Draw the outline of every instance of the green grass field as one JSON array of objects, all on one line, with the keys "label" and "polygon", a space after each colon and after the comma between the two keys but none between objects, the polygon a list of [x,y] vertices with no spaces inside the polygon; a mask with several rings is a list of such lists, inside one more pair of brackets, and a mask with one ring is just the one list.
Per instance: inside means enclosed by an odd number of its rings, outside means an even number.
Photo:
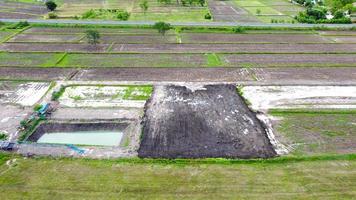
[{"label": "green grass field", "polygon": [[158,161],[145,161],[134,159],[130,161],[67,159],[53,159],[49,158],[27,159],[17,157],[15,163],[10,167],[3,163],[10,158],[1,156],[0,165],[0,199],[129,199],[133,198],[152,199],[259,199],[352,199],[356,194],[356,165],[355,156],[342,157],[338,159],[317,159],[306,161],[280,161],[268,163],[260,162],[244,162],[232,164],[219,163],[215,164],[205,164],[189,160],[184,164],[176,164],[172,162]]},{"label": "green grass field", "polygon": [[354,145],[356,142],[356,112],[352,110],[331,110],[327,112],[322,110],[309,111],[307,110],[301,110],[297,112],[281,111],[275,110],[270,113],[275,117],[281,118],[280,122],[277,123],[276,130],[283,138],[284,142],[292,146],[294,150],[292,153],[298,155],[312,155],[326,153],[337,153],[341,154],[346,153],[356,153]]},{"label": "green grass field", "polygon": [[260,21],[266,23],[270,23],[274,20],[274,23],[294,23],[297,21],[292,18],[305,8],[294,4],[293,4],[286,0],[255,0],[251,1],[245,0],[235,0],[234,2],[237,6],[242,8],[248,11],[251,15],[255,15]]}]

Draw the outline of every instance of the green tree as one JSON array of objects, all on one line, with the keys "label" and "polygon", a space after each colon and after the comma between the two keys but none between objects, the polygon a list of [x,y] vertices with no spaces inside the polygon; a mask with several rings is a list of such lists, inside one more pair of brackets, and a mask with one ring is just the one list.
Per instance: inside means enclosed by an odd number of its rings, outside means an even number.
[{"label": "green tree", "polygon": [[57,4],[53,1],[49,0],[51,1],[47,1],[45,4],[48,10],[49,9],[50,11],[54,11],[57,7]]},{"label": "green tree", "polygon": [[100,35],[98,31],[96,30],[87,30],[86,33],[86,37],[89,44],[95,45],[99,43]]},{"label": "green tree", "polygon": [[148,2],[149,1],[146,0],[142,1],[139,5],[142,10],[144,13],[145,15],[147,11],[149,6],[148,7]]},{"label": "green tree", "polygon": [[172,27],[169,23],[161,22],[156,22],[153,27],[153,28],[157,29],[160,34],[164,36],[166,32],[167,31],[171,29]]}]

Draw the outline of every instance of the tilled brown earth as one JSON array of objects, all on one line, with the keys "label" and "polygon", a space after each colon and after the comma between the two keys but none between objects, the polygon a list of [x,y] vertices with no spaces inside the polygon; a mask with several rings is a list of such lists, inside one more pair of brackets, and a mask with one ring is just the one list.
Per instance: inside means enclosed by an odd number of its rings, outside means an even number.
[{"label": "tilled brown earth", "polygon": [[201,87],[193,86],[190,88],[183,86],[174,86],[159,86],[155,88],[153,95],[146,106],[146,111],[143,122],[143,136],[139,150],[139,157],[164,158],[196,158],[215,157],[238,158],[266,158],[276,156],[276,153],[271,144],[262,123],[258,120],[255,114],[251,112],[242,99],[236,92],[236,86],[232,85],[209,85]]},{"label": "tilled brown earth", "polygon": [[[232,52],[243,53],[356,53],[356,45],[354,44],[337,43],[309,44],[282,44],[276,43],[278,44],[117,44],[113,45],[111,52],[126,52],[149,53],[200,53],[217,52],[228,53]],[[12,52],[44,52],[42,51],[50,52],[105,52],[111,44],[99,44],[95,46],[86,44],[63,44],[51,43],[47,44],[39,43],[6,43],[0,45],[0,50]]]},{"label": "tilled brown earth", "polygon": [[67,78],[70,78],[76,71],[75,69],[53,68],[37,68],[25,67],[27,68],[19,67],[0,67],[0,79],[14,79],[19,80],[17,79],[34,80],[63,80]]},{"label": "tilled brown earth", "polygon": [[63,80],[67,79],[79,81],[148,81],[184,82],[247,82],[251,84],[264,84],[271,85],[275,84],[300,85],[306,84],[319,85],[327,84],[346,85],[356,85],[356,69],[352,67],[304,67],[272,68],[252,68],[248,69],[244,68],[98,68],[84,69],[54,68],[36,68],[22,67],[18,68],[12,67],[0,67],[0,79],[16,79],[39,80]]}]

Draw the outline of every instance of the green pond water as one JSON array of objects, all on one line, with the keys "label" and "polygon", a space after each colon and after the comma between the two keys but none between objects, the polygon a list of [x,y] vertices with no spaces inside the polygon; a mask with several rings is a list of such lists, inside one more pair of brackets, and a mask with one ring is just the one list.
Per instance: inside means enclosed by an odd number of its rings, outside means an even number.
[{"label": "green pond water", "polygon": [[65,144],[88,145],[89,145],[112,146],[119,145],[120,142],[122,138],[123,134],[122,132],[108,131],[80,131],[78,132],[62,132],[46,133],[36,142],[38,143],[42,143]]}]

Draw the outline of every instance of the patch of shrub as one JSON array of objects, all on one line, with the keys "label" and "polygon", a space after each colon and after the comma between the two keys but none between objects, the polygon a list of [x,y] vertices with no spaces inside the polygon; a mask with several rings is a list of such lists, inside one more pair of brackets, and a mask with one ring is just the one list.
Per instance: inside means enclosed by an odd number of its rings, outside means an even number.
[{"label": "patch of shrub", "polygon": [[62,85],[58,91],[54,91],[52,94],[51,100],[53,101],[57,101],[63,94],[65,91],[65,87],[63,86]]},{"label": "patch of shrub", "polygon": [[205,14],[204,18],[209,20],[213,18],[212,17],[210,13],[209,12]]},{"label": "patch of shrub", "polygon": [[124,10],[120,9],[92,9],[82,14],[82,18],[85,19],[116,19],[124,21],[128,20],[130,16],[130,13]]},{"label": "patch of shrub", "polygon": [[21,21],[15,24],[13,24],[7,27],[9,29],[21,29],[26,27],[30,25],[27,21]]},{"label": "patch of shrub", "polygon": [[57,4],[53,1],[49,0],[51,1],[46,1],[46,3],[45,4],[48,10],[53,11],[57,8]]},{"label": "patch of shrub", "polygon": [[233,28],[233,32],[236,33],[244,33],[245,32],[245,28],[240,26]]},{"label": "patch of shrub", "polygon": [[4,133],[1,133],[0,131],[0,140],[5,140],[9,137]]},{"label": "patch of shrub", "polygon": [[58,15],[57,14],[53,12],[49,12],[48,14],[48,18],[51,19],[57,19],[58,17]]},{"label": "patch of shrub", "polygon": [[35,112],[41,109],[42,105],[38,104],[36,104],[33,109]]}]

